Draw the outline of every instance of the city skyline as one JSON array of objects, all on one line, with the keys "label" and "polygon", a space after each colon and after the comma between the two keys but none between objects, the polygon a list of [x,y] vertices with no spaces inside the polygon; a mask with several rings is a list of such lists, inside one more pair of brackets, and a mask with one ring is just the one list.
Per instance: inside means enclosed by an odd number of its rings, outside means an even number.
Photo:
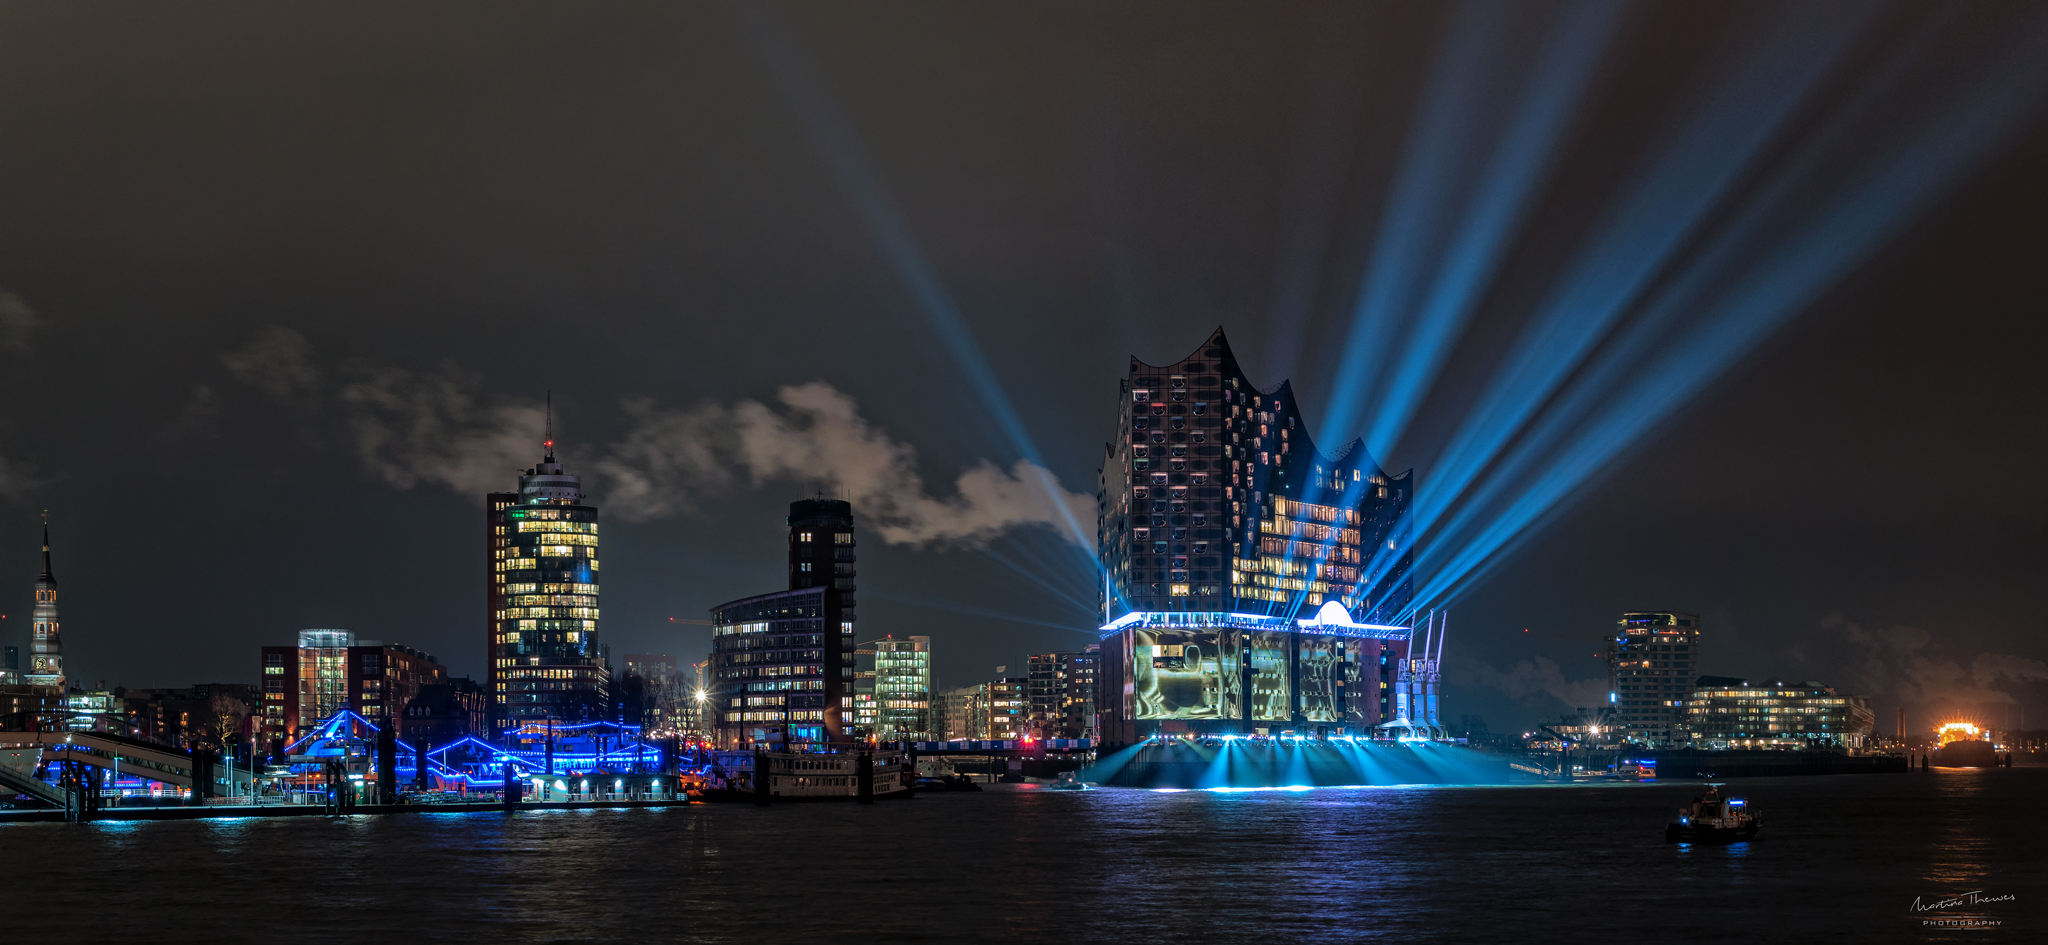
[{"label": "city skyline", "polygon": [[[55,15],[17,20],[9,60],[54,86],[167,115],[220,114],[166,140],[126,109],[59,114],[8,99],[9,123],[38,145],[0,155],[13,216],[0,223],[0,318],[10,394],[41,407],[0,427],[8,501],[0,510],[1,632],[26,655],[39,512],[48,507],[66,572],[65,669],[82,685],[187,686],[305,628],[341,627],[444,655],[453,674],[485,678],[475,641],[477,480],[502,489],[536,449],[528,430],[552,388],[567,462],[606,476],[607,636],[617,652],[708,653],[707,635],[668,623],[745,592],[786,556],[775,536],[750,528],[796,497],[847,486],[736,450],[715,456],[728,477],[658,479],[633,451],[691,419],[770,446],[813,449],[821,418],[861,418],[847,441],[887,475],[853,485],[902,498],[864,553],[863,635],[933,636],[938,688],[958,688],[1035,653],[1085,646],[1094,595],[1051,509],[948,505],[960,476],[992,463],[1007,487],[1040,463],[1067,494],[1088,493],[1126,357],[1164,364],[1221,323],[1255,378],[1288,377],[1318,423],[1353,379],[1339,370],[1362,261],[1428,64],[1398,43],[1444,27],[1431,13],[1251,25],[1230,38],[1242,54],[1210,80],[1198,51],[1225,35],[1214,18],[1091,53],[1029,31],[998,36],[958,24],[895,22],[903,39],[810,10],[796,20],[873,162],[931,257],[989,371],[971,370],[927,322],[770,78],[714,17],[686,22],[697,72],[675,74],[660,98],[589,51],[536,69],[580,71],[638,121],[628,131],[541,106],[531,122],[448,121],[530,105],[533,77],[503,62],[548,32],[542,19],[498,24],[499,53],[456,48],[447,29],[385,52],[423,67],[419,94],[378,98],[365,119],[318,69],[238,83],[262,63],[176,24],[156,55],[212,68],[139,69],[86,23]],[[2042,446],[2019,431],[2041,404],[2038,255],[2048,136],[2036,122],[1940,194],[1896,236],[1827,285],[1794,321],[1603,470],[1596,488],[1455,601],[1445,698],[1497,724],[1555,715],[1605,674],[1597,642],[1618,612],[1669,607],[1702,615],[1702,674],[1823,680],[1890,709],[1944,695],[2041,701],[2043,500],[2025,479]],[[1682,97],[1682,80],[1650,63],[1708,56],[1729,23],[1686,36],[1680,14],[1661,9],[1619,33],[1585,120],[1544,192],[1561,205],[1632,163]],[[1489,315],[1558,281],[1544,236],[1578,237],[1566,212],[1541,203],[1412,431],[1378,462],[1430,482],[1460,396],[1475,396],[1503,326]],[[1331,126],[1295,52],[1317,31],[1384,50],[1349,122]],[[948,47],[1017,67],[1040,57],[1093,79],[1021,88],[970,68],[957,88],[929,89],[915,75],[950,62]],[[198,616],[155,604],[220,571],[251,586]],[[1131,48],[1150,50],[1174,82],[1150,86],[1116,65]],[[1378,398],[1328,442],[1375,435],[1390,398]],[[289,42],[309,63],[346,60],[344,47],[302,36]],[[1005,393],[1036,454],[1026,455],[983,388]],[[1215,80],[1243,89],[1243,110],[1204,108]],[[876,44],[900,52],[901,70],[846,58]],[[991,139],[968,133],[986,113],[1024,131]],[[146,550],[150,529],[181,536],[175,557]],[[356,530],[363,516],[389,517],[388,545]],[[639,203],[678,211],[679,225],[635,215]],[[406,143],[390,152],[355,143],[389,131]],[[692,130],[656,131],[675,112],[699,121]],[[287,111],[249,90],[288,89]]]},{"label": "city skyline", "polygon": [[2048,438],[2048,3],[1523,0],[966,4],[929,0],[615,0],[606,4],[16,0],[0,13],[0,393],[22,406],[0,413],[0,846],[23,940],[204,938],[475,941],[1349,942],[1642,937],[1945,942],[2037,940],[2048,786]]}]

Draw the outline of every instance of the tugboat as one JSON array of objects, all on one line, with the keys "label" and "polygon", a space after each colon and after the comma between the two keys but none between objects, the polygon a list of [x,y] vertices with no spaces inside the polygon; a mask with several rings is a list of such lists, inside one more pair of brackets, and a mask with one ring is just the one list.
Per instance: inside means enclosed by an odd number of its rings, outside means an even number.
[{"label": "tugboat", "polygon": [[1088,784],[1080,780],[1077,772],[1069,771],[1061,774],[1055,782],[1047,786],[1046,790],[1055,791],[1083,791],[1091,789]]},{"label": "tugboat", "polygon": [[1744,799],[1724,797],[1721,793],[1722,783],[1707,783],[1707,793],[1694,799],[1690,807],[1680,811],[1678,819],[1667,826],[1666,837],[1667,843],[1730,843],[1747,841],[1755,838],[1762,823],[1749,809]]}]

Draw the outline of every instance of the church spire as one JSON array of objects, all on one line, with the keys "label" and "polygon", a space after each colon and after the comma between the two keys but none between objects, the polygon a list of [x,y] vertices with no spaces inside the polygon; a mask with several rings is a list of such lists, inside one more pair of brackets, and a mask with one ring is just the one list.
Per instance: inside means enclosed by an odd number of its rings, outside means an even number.
[{"label": "church spire", "polygon": [[55,581],[52,568],[49,531],[47,521],[47,513],[45,513],[44,531],[41,552],[41,571],[38,579],[38,583],[54,585]]},{"label": "church spire", "polygon": [[51,562],[49,533],[46,512],[42,550],[42,570],[35,584],[35,600],[32,617],[32,630],[29,671],[24,674],[24,681],[31,685],[62,689],[66,682],[63,664],[60,628],[56,598],[57,592]]}]

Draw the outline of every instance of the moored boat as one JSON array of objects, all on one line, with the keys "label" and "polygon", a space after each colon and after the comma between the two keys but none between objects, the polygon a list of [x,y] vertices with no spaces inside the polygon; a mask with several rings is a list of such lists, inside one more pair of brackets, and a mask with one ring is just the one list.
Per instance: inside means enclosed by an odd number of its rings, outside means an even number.
[{"label": "moored boat", "polygon": [[[864,760],[871,764],[872,797],[878,799],[911,796],[911,768],[901,754],[850,749],[796,752],[717,752],[700,785],[690,792],[694,798],[709,801],[753,801],[765,796],[776,801],[817,800],[854,800],[860,796],[861,765]],[[766,782],[755,780],[765,771]]]}]

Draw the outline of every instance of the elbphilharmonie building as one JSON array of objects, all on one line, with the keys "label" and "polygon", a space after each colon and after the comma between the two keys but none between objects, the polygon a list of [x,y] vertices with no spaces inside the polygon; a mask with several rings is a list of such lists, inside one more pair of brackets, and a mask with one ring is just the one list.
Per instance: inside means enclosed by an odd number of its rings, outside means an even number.
[{"label": "elbphilharmonie building", "polygon": [[1396,625],[1412,594],[1411,562],[1401,524],[1415,487],[1411,472],[1387,475],[1356,439],[1330,454],[1317,448],[1287,382],[1260,388],[1243,374],[1220,327],[1186,358],[1160,366],[1132,359],[1120,391],[1116,436],[1106,447],[1098,485],[1098,540],[1105,661],[1099,708],[1105,743],[1130,744],[1158,734],[1369,735],[1395,724],[1433,722],[1435,667],[1409,661],[1410,629]]}]

